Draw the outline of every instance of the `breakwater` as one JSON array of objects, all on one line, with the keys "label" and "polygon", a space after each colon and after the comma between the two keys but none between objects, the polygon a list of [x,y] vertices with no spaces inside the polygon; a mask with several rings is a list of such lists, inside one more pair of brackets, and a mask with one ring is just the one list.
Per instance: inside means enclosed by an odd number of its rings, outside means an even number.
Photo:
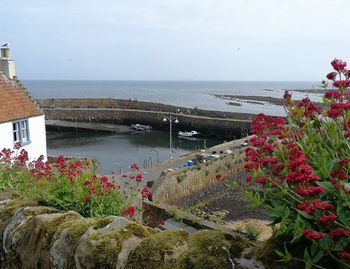
[{"label": "breakwater", "polygon": [[147,124],[156,129],[165,129],[169,128],[169,124],[162,121],[163,117],[171,115],[178,119],[179,123],[173,125],[174,131],[181,130],[197,130],[208,136],[212,136],[223,137],[227,139],[240,137],[247,134],[251,126],[251,122],[252,114],[204,110],[196,108],[189,108],[179,107],[157,103],[129,100],[113,99],[109,98],[107,99],[38,99],[37,102],[44,111],[48,120],[60,120],[80,122],[99,123],[108,123],[129,125],[134,123]]}]

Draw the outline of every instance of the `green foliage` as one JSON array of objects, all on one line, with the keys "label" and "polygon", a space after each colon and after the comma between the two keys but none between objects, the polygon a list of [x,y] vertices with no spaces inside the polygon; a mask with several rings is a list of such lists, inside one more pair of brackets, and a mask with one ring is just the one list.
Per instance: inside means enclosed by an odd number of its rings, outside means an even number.
[{"label": "green foliage", "polygon": [[0,154],[0,190],[12,190],[27,198],[38,198],[46,202],[47,204],[62,210],[73,210],[86,217],[95,217],[113,215],[121,215],[124,209],[130,205],[130,200],[121,190],[106,177],[99,178],[94,175],[94,168],[92,163],[88,161],[74,160],[66,160],[62,155],[52,163],[46,162],[41,158],[28,163],[27,153],[23,150],[16,152],[4,149]]},{"label": "green foliage", "polygon": [[246,227],[246,231],[248,239],[253,241],[257,240],[258,236],[261,234],[262,230],[258,228],[258,227],[253,224],[248,224]]},{"label": "green foliage", "polygon": [[286,119],[280,117],[276,118],[260,114],[253,121],[253,131],[257,136],[250,140],[253,146],[246,150],[247,160],[246,166],[251,175],[247,177],[250,190],[247,194],[253,206],[264,206],[273,220],[274,224],[278,224],[277,235],[286,238],[286,242],[292,246],[302,241],[303,245],[297,245],[304,251],[296,256],[289,253],[285,244],[285,249],[276,251],[285,263],[293,259],[305,261],[305,268],[326,268],[331,263],[338,264],[345,268],[350,268],[350,141],[350,72],[345,69],[346,63],[336,59],[331,63],[335,71],[326,75],[332,82],[335,90],[327,90],[324,82],[325,90],[324,103],[322,107],[318,107],[306,98],[297,103],[293,102],[289,93],[285,92],[285,97],[287,115]]}]

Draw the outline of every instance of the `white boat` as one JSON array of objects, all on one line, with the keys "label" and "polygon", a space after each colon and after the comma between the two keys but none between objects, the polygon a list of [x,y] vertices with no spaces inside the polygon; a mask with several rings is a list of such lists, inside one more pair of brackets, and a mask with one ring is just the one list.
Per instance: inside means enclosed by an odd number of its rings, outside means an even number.
[{"label": "white boat", "polygon": [[178,136],[183,137],[196,137],[200,135],[200,133],[196,131],[193,131],[193,130],[189,132],[185,131],[183,132],[179,131],[178,134]]},{"label": "white boat", "polygon": [[179,136],[181,135],[177,136],[181,139],[192,141],[196,141],[200,139],[201,138],[193,137]]},{"label": "white boat", "polygon": [[149,131],[153,128],[151,126],[147,125],[136,124],[132,124],[130,127],[135,130],[138,131]]}]

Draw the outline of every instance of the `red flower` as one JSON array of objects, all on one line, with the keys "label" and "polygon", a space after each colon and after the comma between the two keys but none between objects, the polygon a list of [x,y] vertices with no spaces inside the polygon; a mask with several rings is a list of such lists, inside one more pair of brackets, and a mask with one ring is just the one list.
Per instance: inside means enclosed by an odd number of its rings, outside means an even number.
[{"label": "red flower", "polygon": [[160,220],[159,223],[160,225],[164,225],[165,223],[165,221],[164,220]]},{"label": "red flower", "polygon": [[91,193],[96,193],[96,191],[95,187],[94,187],[90,185],[88,191]]},{"label": "red flower", "polygon": [[100,181],[106,183],[104,182],[108,182],[108,177],[104,176],[102,176]]},{"label": "red flower", "polygon": [[338,217],[335,214],[331,213],[332,214],[326,215],[321,216],[319,220],[320,220],[320,223],[325,224],[331,223]]},{"label": "red flower", "polygon": [[123,215],[126,216],[133,217],[136,213],[136,207],[134,206],[129,206],[128,208],[123,211]]},{"label": "red flower", "polygon": [[311,239],[319,240],[320,239],[323,237],[323,233],[321,232],[317,232],[310,229],[304,229],[304,230],[303,234],[307,237]]},{"label": "red flower", "polygon": [[129,167],[133,170],[139,170],[139,166],[135,163],[134,163]]},{"label": "red flower", "polygon": [[334,229],[328,234],[331,239],[336,240],[340,239],[342,237],[346,236],[350,236],[350,230],[345,229],[341,228],[336,228]]},{"label": "red flower", "polygon": [[20,149],[22,146],[21,142],[16,142],[15,145],[15,149]]},{"label": "red flower", "polygon": [[306,97],[307,98],[303,98],[298,104],[297,107],[300,108],[304,108],[304,116],[307,117],[311,117],[311,116],[316,114],[316,115],[320,113],[320,109],[314,104],[310,101],[310,99]]},{"label": "red flower", "polygon": [[326,77],[328,78],[326,79],[333,80],[336,78],[337,74],[337,72],[332,72],[328,73]]},{"label": "red flower", "polygon": [[88,194],[84,196],[82,200],[84,204],[85,203],[90,199],[91,199],[92,195],[90,194]]},{"label": "red flower", "polygon": [[338,90],[329,90],[328,92],[327,90],[324,97],[328,99],[336,99],[340,98],[341,95]]},{"label": "red flower", "polygon": [[137,182],[141,182],[143,177],[142,174],[141,175],[140,173],[136,175],[136,180]]},{"label": "red flower", "polygon": [[334,70],[339,71],[337,72],[342,72],[347,65],[347,63],[342,61],[343,60],[337,59],[335,58],[331,63],[332,67],[333,65]]},{"label": "red flower", "polygon": [[258,178],[257,177],[255,181],[257,182],[255,183],[265,184],[266,182],[267,177],[259,177]]},{"label": "red flower", "polygon": [[153,195],[150,189],[146,187],[144,187],[141,192],[142,199],[143,198],[148,199],[150,201],[154,200],[153,199]]},{"label": "red flower", "polygon": [[333,118],[339,117],[343,113],[342,109],[336,108],[331,108],[327,113],[328,117]]},{"label": "red flower", "polygon": [[350,80],[338,80],[333,82],[333,86],[337,88],[346,88],[350,86]]},{"label": "red flower", "polygon": [[350,70],[343,70],[343,74],[348,78],[350,78]]},{"label": "red flower", "polygon": [[347,132],[346,130],[345,136],[348,138],[350,138],[350,130],[348,130]]},{"label": "red flower", "polygon": [[345,259],[350,260],[350,252],[344,251],[343,251],[339,253],[339,257],[342,259]]}]

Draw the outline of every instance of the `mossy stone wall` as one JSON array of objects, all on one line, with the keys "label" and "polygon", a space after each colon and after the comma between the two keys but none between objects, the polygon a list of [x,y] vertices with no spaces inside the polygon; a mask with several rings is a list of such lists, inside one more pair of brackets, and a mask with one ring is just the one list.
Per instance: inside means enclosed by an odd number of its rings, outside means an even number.
[{"label": "mossy stone wall", "polygon": [[133,269],[148,269],[213,268],[217,269],[248,268],[264,268],[260,263],[258,267],[241,267],[239,261],[243,252],[249,250],[253,245],[244,238],[220,231],[210,230],[202,230],[190,235],[183,231],[160,231],[133,222],[122,217],[112,216],[105,218],[84,218],[74,211],[63,212],[45,205],[41,201],[24,199],[12,193],[2,192],[0,196],[0,269],[32,269],[37,268],[46,269],[50,268],[65,269],[75,268],[84,269],[102,268]]}]

